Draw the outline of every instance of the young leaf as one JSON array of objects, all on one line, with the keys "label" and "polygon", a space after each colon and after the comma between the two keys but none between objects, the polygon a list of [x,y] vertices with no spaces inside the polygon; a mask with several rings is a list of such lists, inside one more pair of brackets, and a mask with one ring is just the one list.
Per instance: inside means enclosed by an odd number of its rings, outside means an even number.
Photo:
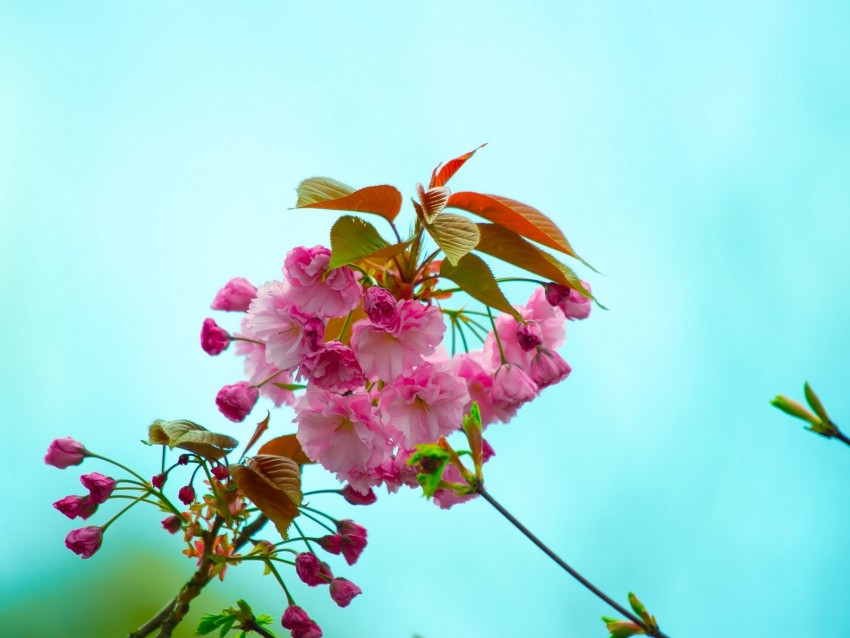
[{"label": "young leaf", "polygon": [[429,188],[442,186],[462,167],[465,162],[473,156],[476,152],[488,144],[486,142],[475,149],[458,157],[453,159],[444,165],[440,164],[433,170]]},{"label": "young leaf", "polygon": [[482,475],[483,450],[482,425],[480,410],[477,401],[473,401],[468,415],[464,415],[463,425],[463,429],[466,435],[469,445],[475,468],[477,478],[481,481]]},{"label": "young leaf", "polygon": [[352,262],[385,248],[389,245],[381,236],[373,225],[357,217],[347,215],[339,218],[334,224],[330,232],[331,252],[330,269],[336,268]]},{"label": "young leaf", "polygon": [[316,208],[377,214],[392,222],[401,209],[402,195],[395,187],[387,185],[371,186],[356,190],[331,178],[317,177],[302,181],[297,188],[298,198],[295,208]]},{"label": "young leaf", "polygon": [[230,465],[228,470],[242,492],[272,521],[283,538],[287,539],[287,530],[292,522],[299,514],[298,506],[301,502],[302,496],[300,485],[300,470],[298,464],[291,459],[281,456],[260,455],[246,460],[244,465]]},{"label": "young leaf", "polygon": [[420,196],[421,206],[417,205],[417,214],[428,224],[432,223],[435,218],[443,211],[450,195],[449,189],[444,187],[433,187],[426,191],[419,183],[417,187]]},{"label": "young leaf", "polygon": [[461,209],[476,214],[517,233],[522,236],[574,257],[591,267],[575,253],[564,235],[553,221],[535,208],[505,197],[469,192],[452,193],[446,207]]},{"label": "young leaf", "polygon": [[512,264],[547,279],[575,289],[585,296],[592,298],[591,294],[584,287],[575,272],[551,255],[541,250],[511,230],[496,224],[478,224],[480,238],[476,250],[487,254]]},{"label": "young leaf", "polygon": [[484,304],[508,314],[520,321],[524,321],[522,317],[504,296],[490,269],[480,257],[470,253],[463,257],[455,267],[446,260],[441,263],[440,276],[452,281],[473,298]]},{"label": "young leaf", "polygon": [[262,436],[268,429],[268,425],[270,420],[270,412],[267,412],[267,416],[262,421],[258,423],[256,428],[251,438],[242,453],[242,457],[244,458]]},{"label": "young leaf", "polygon": [[808,383],[809,382],[805,382],[804,387],[804,391],[807,402],[809,405],[825,424],[832,422],[827,413],[820,400]]},{"label": "young leaf", "polygon": [[479,238],[479,233],[477,225],[468,219],[458,215],[444,213],[436,217],[431,224],[425,226],[431,236],[445,254],[449,262],[456,266],[461,259],[477,246]]},{"label": "young leaf", "polygon": [[270,455],[283,456],[291,459],[300,465],[316,463],[304,453],[295,434],[289,434],[272,439],[259,448],[258,454],[263,455]]},{"label": "young leaf", "polygon": [[196,423],[186,420],[165,421],[155,420],[149,428],[149,444],[167,445],[171,449],[178,447],[186,450],[210,460],[218,460],[226,455],[238,445],[238,441],[232,437],[212,432]]}]

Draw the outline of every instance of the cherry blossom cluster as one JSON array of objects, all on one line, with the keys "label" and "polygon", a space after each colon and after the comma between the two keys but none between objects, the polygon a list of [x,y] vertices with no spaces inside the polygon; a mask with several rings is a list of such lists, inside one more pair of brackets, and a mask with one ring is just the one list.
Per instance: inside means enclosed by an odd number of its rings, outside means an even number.
[{"label": "cherry blossom cluster", "polygon": [[[418,445],[436,442],[458,430],[473,401],[478,403],[483,425],[509,421],[523,404],[568,376],[571,368],[556,350],[564,343],[566,319],[585,319],[590,313],[591,299],[553,281],[534,290],[525,305],[516,307],[523,321],[504,314],[495,319],[480,348],[450,355],[443,341],[447,332],[444,310],[434,298],[404,298],[378,283],[377,279],[347,266],[329,269],[331,250],[322,246],[293,248],[285,257],[281,278],[256,288],[243,278],[232,279],[216,294],[212,309],[243,312],[240,331],[230,334],[209,317],[202,325],[201,345],[209,355],[221,354],[233,340],[237,354],[244,356],[247,380],[222,387],[215,399],[220,410],[230,421],[244,421],[262,394],[278,405],[294,406],[297,437],[305,453],[363,496],[382,485],[394,493],[401,485],[418,486],[415,470],[407,463]],[[459,500],[438,492],[434,501],[447,508]],[[460,479],[457,470],[449,466],[447,480]]]}]

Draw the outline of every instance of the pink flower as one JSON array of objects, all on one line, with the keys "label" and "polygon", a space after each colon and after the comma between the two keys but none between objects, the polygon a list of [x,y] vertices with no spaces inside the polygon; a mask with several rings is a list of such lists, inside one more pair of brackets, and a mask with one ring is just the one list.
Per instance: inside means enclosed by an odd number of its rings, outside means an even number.
[{"label": "pink flower", "polygon": [[[438,489],[434,494],[433,498],[434,502],[442,509],[449,509],[455,505],[475,498],[477,494],[458,495],[453,489]],[[456,465],[449,463],[444,470],[442,478],[445,482],[467,485]]]},{"label": "pink flower", "polygon": [[299,374],[304,376],[310,381],[323,388],[337,392],[343,392],[362,387],[366,382],[362,371],[351,348],[338,341],[332,341],[326,343],[304,360],[299,369]]},{"label": "pink flower", "polygon": [[506,423],[516,414],[516,408],[510,408],[494,405],[491,395],[494,371],[489,362],[489,358],[485,359],[482,351],[477,350],[453,357],[448,364],[455,374],[466,382],[470,400],[464,408],[464,414],[469,411],[472,401],[477,401],[481,413],[482,423],[484,427],[498,421]]},{"label": "pink flower", "polygon": [[194,488],[190,485],[186,485],[178,490],[178,497],[180,501],[186,505],[190,505],[194,502],[196,494]]},{"label": "pink flower", "polygon": [[[588,317],[592,306],[590,298],[586,297],[574,289],[552,282],[551,282],[545,286],[545,295],[548,302],[553,306],[559,307],[567,319],[574,320],[582,320]],[[590,293],[590,285],[581,279],[581,284]]]},{"label": "pink flower", "polygon": [[226,466],[222,465],[216,465],[211,468],[211,472],[214,477],[219,481],[224,481],[229,477],[229,473]]},{"label": "pink flower", "polygon": [[319,568],[320,562],[317,556],[311,552],[297,554],[295,561],[295,566],[296,572],[300,580],[312,587],[322,584],[323,581],[319,578]]},{"label": "pink flower", "polygon": [[75,496],[67,496],[53,503],[54,508],[69,518],[72,519],[79,517],[84,520],[90,517],[97,510],[97,503],[93,502],[88,496]]},{"label": "pink flower", "polygon": [[346,561],[349,565],[353,565],[357,560],[367,545],[367,530],[362,526],[349,519],[345,519],[337,522],[337,529],[340,536],[340,550]]},{"label": "pink flower", "polygon": [[116,485],[116,481],[113,479],[97,472],[94,472],[80,476],[81,483],[89,490],[92,502],[96,504],[102,504],[109,498]]},{"label": "pink flower", "polygon": [[224,287],[218,291],[210,307],[215,310],[232,311],[246,311],[251,301],[255,298],[257,291],[255,287],[247,280],[240,277],[232,279],[226,283]]},{"label": "pink flower", "polygon": [[347,607],[354,597],[362,593],[362,591],[355,583],[343,578],[334,578],[330,584],[330,594],[333,600],[341,607]]},{"label": "pink flower", "polygon": [[251,304],[246,317],[246,326],[258,339],[266,341],[265,355],[267,362],[282,370],[289,370],[299,365],[308,354],[318,349],[323,341],[324,325],[321,320],[295,308],[291,300],[291,288],[282,282],[272,281],[260,287],[256,298]]},{"label": "pink flower", "polygon": [[[236,340],[236,353],[246,357],[244,364],[244,371],[251,385],[257,386],[264,381],[273,378],[258,388],[260,395],[271,399],[277,408],[283,404],[294,405],[296,397],[292,391],[282,388],[278,384],[286,385],[294,383],[291,374],[287,371],[282,371],[267,361],[265,344],[250,341]],[[239,337],[255,340],[256,336],[247,328],[247,316],[242,323],[242,332]]]},{"label": "pink flower", "polygon": [[44,459],[45,463],[61,469],[74,465],[79,465],[87,454],[85,447],[80,443],[69,437],[52,440]]},{"label": "pink flower", "polygon": [[316,543],[323,549],[329,553],[336,555],[341,554],[341,540],[342,538],[340,534],[333,534],[331,535],[327,535],[316,539]]},{"label": "pink flower", "polygon": [[417,444],[436,441],[442,436],[447,436],[461,426],[464,408],[470,400],[466,384],[449,372],[427,363],[423,363],[407,376],[399,378],[385,386],[380,397],[380,407],[386,427],[398,433],[400,443],[411,450]]},{"label": "pink flower", "polygon": [[538,387],[523,369],[510,363],[501,366],[495,373],[493,385],[491,389],[491,398],[494,405],[503,408],[516,408],[533,399],[538,393]]},{"label": "pink flower", "polygon": [[374,412],[371,396],[362,392],[355,392],[344,396],[332,393],[311,385],[296,405],[297,438],[306,454],[327,469],[340,475],[353,469],[363,471],[378,465],[390,454],[391,448],[386,435]]},{"label": "pink flower", "polygon": [[322,638],[322,632],[320,628],[308,615],[303,609],[295,605],[290,605],[285,611],[282,617],[281,622],[282,626],[291,631],[291,638]]},{"label": "pink flower", "polygon": [[294,305],[302,312],[308,315],[315,315],[323,319],[342,316],[360,305],[362,290],[353,270],[346,266],[329,270],[330,251],[321,245],[311,248],[297,247],[290,251],[285,258],[283,272],[290,286],[289,297]]},{"label": "pink flower", "polygon": [[164,485],[167,478],[167,474],[163,472],[151,477],[151,485],[157,489],[161,490]]},{"label": "pink flower", "polygon": [[375,325],[371,321],[363,320],[356,322],[353,327],[351,345],[365,375],[369,378],[378,378],[388,382],[423,362],[424,357],[432,355],[443,337],[445,326],[440,310],[433,306],[427,306],[416,300],[407,300],[399,303],[399,320],[390,326]]},{"label": "pink flower", "polygon": [[370,320],[375,325],[382,326],[392,330],[399,321],[399,315],[398,302],[387,289],[377,286],[369,287],[364,293],[363,302],[363,308]]},{"label": "pink flower", "polygon": [[[537,288],[530,296],[525,306],[515,306],[529,325],[521,329],[517,321],[507,315],[500,315],[495,322],[496,328],[507,362],[518,365],[527,370],[534,355],[533,347],[529,350],[520,343],[520,336],[528,335],[536,341],[539,337],[539,345],[554,350],[563,343],[565,334],[565,321],[562,313],[547,302],[543,288]],[[501,357],[495,337],[491,331],[486,337],[484,349],[489,356],[490,362],[494,367],[500,365]]]},{"label": "pink flower", "polygon": [[246,382],[237,382],[239,383],[223,386],[216,396],[216,403],[221,413],[230,420],[236,422],[242,422],[252,410],[258,399],[259,394],[257,389]]},{"label": "pink flower", "polygon": [[96,526],[89,526],[70,531],[65,538],[65,543],[66,547],[84,559],[89,558],[97,552],[102,543],[103,536],[102,529]]},{"label": "pink flower", "polygon": [[230,336],[228,332],[216,324],[212,318],[206,318],[203,323],[200,337],[202,348],[206,353],[212,356],[217,355],[226,350],[230,343]]},{"label": "pink flower", "polygon": [[370,505],[376,502],[377,497],[371,488],[368,488],[365,492],[361,492],[355,489],[349,484],[344,487],[341,493],[347,502],[354,505]]},{"label": "pink flower", "polygon": [[529,323],[525,324],[517,324],[516,337],[521,349],[527,352],[533,350],[538,346],[542,344],[542,332],[539,326],[535,323]]},{"label": "pink flower", "polygon": [[182,524],[181,519],[176,516],[169,516],[161,521],[161,524],[164,529],[170,533],[174,534],[181,530]]},{"label": "pink flower", "polygon": [[571,368],[567,362],[556,352],[543,348],[539,348],[532,361],[529,371],[529,375],[536,384],[540,390],[551,385],[557,384],[566,378],[571,373]]}]

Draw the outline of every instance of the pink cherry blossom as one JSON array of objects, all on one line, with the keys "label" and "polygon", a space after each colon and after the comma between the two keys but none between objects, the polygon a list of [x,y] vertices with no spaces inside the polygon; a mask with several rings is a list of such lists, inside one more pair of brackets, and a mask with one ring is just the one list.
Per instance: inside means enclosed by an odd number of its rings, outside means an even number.
[{"label": "pink cherry blossom", "polygon": [[327,552],[338,556],[341,552],[341,542],[342,538],[340,534],[331,534],[318,538],[315,542]]},{"label": "pink cherry blossom", "polygon": [[398,433],[398,440],[407,448],[412,448],[417,444],[436,441],[442,436],[447,436],[461,426],[464,408],[469,401],[469,394],[465,383],[457,378],[450,372],[428,363],[423,363],[408,375],[399,378],[385,386],[380,396],[380,406],[386,428]]},{"label": "pink cherry blossom", "polygon": [[302,608],[293,604],[286,608],[281,620],[281,623],[284,628],[290,630],[292,638],[321,638],[323,634],[320,628],[309,616]]},{"label": "pink cherry blossom", "polygon": [[[582,320],[588,317],[592,306],[590,298],[586,297],[576,290],[551,281],[545,288],[545,293],[547,301],[553,306],[559,307],[567,319],[574,320]],[[590,293],[590,285],[585,281],[581,280],[582,286]]]},{"label": "pink cherry blossom", "polygon": [[194,502],[196,494],[194,489],[191,485],[187,485],[180,488],[178,492],[178,497],[181,502],[185,505],[190,505]]},{"label": "pink cherry blossom", "polygon": [[291,290],[284,282],[272,281],[260,287],[256,298],[252,302],[246,316],[248,329],[260,340],[267,341],[265,354],[267,362],[282,370],[289,370],[300,364],[307,355],[320,347],[323,338],[324,326],[320,319],[300,311],[293,306],[290,299]]},{"label": "pink cherry blossom", "polygon": [[297,555],[295,561],[295,566],[296,572],[300,580],[311,587],[317,586],[323,582],[319,577],[319,570],[320,562],[317,556],[311,552],[305,552]]},{"label": "pink cherry blossom", "polygon": [[330,251],[321,245],[311,248],[297,247],[290,251],[285,258],[283,272],[290,286],[288,295],[291,301],[298,310],[308,315],[315,315],[323,319],[344,316],[359,305],[362,297],[362,289],[353,270],[346,266],[329,270]]},{"label": "pink cherry blossom", "polygon": [[493,404],[502,408],[517,408],[537,396],[538,387],[523,369],[516,365],[508,363],[501,366],[496,372],[490,394]]},{"label": "pink cherry blossom", "polygon": [[245,382],[237,382],[239,383],[223,386],[216,396],[216,403],[219,409],[225,417],[232,421],[237,422],[243,421],[252,410],[258,399],[259,394],[257,389]]},{"label": "pink cherry blossom", "polygon": [[[442,509],[449,509],[455,505],[461,503],[468,501],[477,496],[477,494],[458,495],[453,489],[438,489],[433,496],[434,502]],[[449,483],[453,483],[467,485],[458,468],[453,464],[449,463],[445,468],[442,476],[443,480]]]},{"label": "pink cherry blossom", "polygon": [[53,507],[66,516],[71,519],[78,517],[84,520],[90,517],[96,510],[98,504],[92,501],[89,496],[75,496],[71,495],[63,498],[53,503]]},{"label": "pink cherry blossom", "polygon": [[340,492],[349,504],[356,505],[370,505],[376,503],[377,497],[373,490],[369,488],[363,492],[356,490],[349,484]]},{"label": "pink cherry blossom", "polygon": [[48,450],[44,458],[44,462],[49,465],[62,469],[66,468],[73,465],[79,465],[83,460],[87,454],[85,447],[80,443],[69,437],[56,439],[49,444]]},{"label": "pink cherry blossom", "polygon": [[89,490],[92,503],[99,504],[105,503],[110,496],[116,485],[116,480],[97,472],[81,475],[80,479],[83,486]]},{"label": "pink cherry blossom", "polygon": [[391,326],[374,325],[370,320],[362,320],[354,323],[351,341],[351,346],[364,373],[369,378],[378,378],[388,382],[423,362],[424,358],[433,354],[437,346],[442,340],[445,329],[442,313],[435,306],[427,306],[416,300],[407,300],[399,303],[399,321]]},{"label": "pink cherry blossom", "polygon": [[182,525],[181,519],[178,517],[173,515],[166,518],[161,521],[162,528],[172,534],[176,534],[181,529]]},{"label": "pink cherry blossom", "polygon": [[210,307],[215,310],[232,311],[246,311],[250,303],[256,295],[257,290],[249,281],[240,277],[232,279],[226,283],[224,287],[218,291]]},{"label": "pink cherry blossom", "polygon": [[302,363],[299,369],[299,374],[304,376],[311,382],[323,388],[337,392],[343,392],[362,387],[366,380],[351,348],[338,341],[331,341],[324,344],[315,352],[309,355]]},{"label": "pink cherry blossom", "polygon": [[226,350],[230,343],[230,336],[228,332],[222,328],[211,318],[206,318],[203,323],[200,338],[202,349],[208,354],[212,356],[217,355]]},{"label": "pink cherry blossom", "polygon": [[516,337],[521,349],[527,352],[533,350],[538,346],[542,344],[542,331],[536,322],[530,322],[525,324],[519,323],[516,329]]},{"label": "pink cherry blossom", "polygon": [[290,371],[282,371],[268,362],[266,358],[265,347],[264,343],[255,343],[256,337],[247,327],[247,317],[243,319],[241,333],[235,336],[253,341],[236,340],[236,351],[237,355],[245,356],[244,371],[251,385],[260,386],[258,389],[261,396],[271,399],[277,408],[284,404],[294,405],[296,399],[293,391],[282,388],[278,384],[288,385],[294,383]]},{"label": "pink cherry blossom", "polygon": [[371,397],[362,391],[343,396],[311,385],[296,405],[297,438],[306,454],[340,476],[352,469],[362,471],[378,466],[392,451],[386,435],[373,409]]},{"label": "pink cherry blossom", "polygon": [[363,302],[363,308],[371,322],[375,325],[386,327],[391,330],[395,328],[399,320],[399,310],[397,301],[387,289],[377,286],[369,287],[364,293]]},{"label": "pink cherry blossom", "polygon": [[528,371],[531,378],[541,390],[546,387],[560,382],[566,378],[571,372],[571,368],[567,362],[556,352],[545,348],[538,348],[537,352],[534,357]]},{"label": "pink cherry blossom", "polygon": [[362,594],[362,590],[354,583],[344,578],[334,578],[330,584],[330,594],[333,600],[341,607],[347,607],[355,596]]},{"label": "pink cherry blossom", "polygon": [[469,402],[464,408],[464,413],[468,413],[473,400],[477,402],[481,413],[482,425],[485,427],[497,421],[506,423],[512,419],[516,412],[516,407],[505,407],[494,404],[491,395],[491,390],[493,383],[494,370],[481,350],[475,350],[465,354],[457,355],[450,360],[448,366],[456,375],[467,383],[467,387],[470,398]]},{"label": "pink cherry blossom", "polygon": [[362,526],[348,519],[338,521],[337,526],[340,537],[340,551],[348,564],[352,566],[356,562],[367,545],[367,530]]},{"label": "pink cherry blossom", "polygon": [[68,549],[79,555],[84,559],[89,558],[95,554],[102,544],[103,534],[101,527],[93,526],[89,526],[70,531],[65,538],[65,544]]}]

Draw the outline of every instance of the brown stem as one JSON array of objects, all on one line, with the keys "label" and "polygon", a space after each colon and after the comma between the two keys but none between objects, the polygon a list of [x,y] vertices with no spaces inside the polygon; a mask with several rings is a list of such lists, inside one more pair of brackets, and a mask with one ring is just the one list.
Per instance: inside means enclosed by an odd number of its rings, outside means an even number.
[{"label": "brown stem", "polygon": [[276,638],[273,634],[264,629],[259,623],[255,622],[250,622],[242,625],[241,629],[252,631],[266,638]]},{"label": "brown stem", "polygon": [[627,610],[596,587],[562,559],[531,532],[517,519],[500,504],[480,485],[478,489],[479,494],[540,549],[581,584],[599,598],[645,631],[646,635],[658,638],[670,638],[659,629],[653,630],[644,623],[642,619]]},{"label": "brown stem", "polygon": [[167,603],[163,609],[155,616],[139,629],[129,634],[127,638],[144,638],[161,625],[164,620],[172,611],[176,602],[176,598]]}]

